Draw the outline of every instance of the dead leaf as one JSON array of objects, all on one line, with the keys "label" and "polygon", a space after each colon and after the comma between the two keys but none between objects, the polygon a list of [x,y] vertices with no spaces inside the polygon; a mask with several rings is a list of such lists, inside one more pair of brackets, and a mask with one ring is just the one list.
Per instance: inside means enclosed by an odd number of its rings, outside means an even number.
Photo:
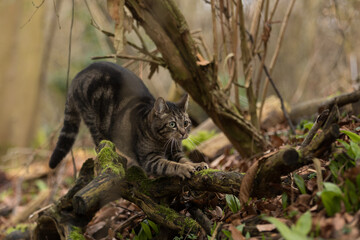
[{"label": "dead leaf", "polygon": [[259,161],[257,161],[253,163],[253,164],[248,170],[245,175],[243,179],[240,187],[239,198],[241,204],[243,204],[247,202],[250,196],[250,193],[252,189],[253,182],[257,172],[259,165]]},{"label": "dead leaf", "polygon": [[149,79],[151,79],[154,73],[159,71],[159,65],[155,63],[151,62],[150,65],[150,72],[148,76]]},{"label": "dead leaf", "polygon": [[197,65],[201,66],[205,66],[209,64],[210,63],[209,61],[204,59],[201,55],[202,54],[198,53],[196,55],[198,59],[197,63],[196,61]]},{"label": "dead leaf", "polygon": [[229,227],[229,229],[231,233],[232,238],[235,240],[245,240],[245,237],[243,235],[234,225],[230,224]]},{"label": "dead leaf", "polygon": [[258,224],[260,225],[256,225],[256,229],[257,228],[259,232],[265,232],[272,231],[277,228],[274,226],[276,225],[270,224]]},{"label": "dead leaf", "polygon": [[349,179],[350,180],[354,183],[356,183],[356,178],[360,173],[360,166],[355,167],[351,168],[346,171],[345,170],[344,177],[345,179]]},{"label": "dead leaf", "polygon": [[333,219],[333,225],[335,230],[338,231],[342,229],[343,229],[343,228],[345,224],[345,220],[343,216],[339,213],[336,213]]},{"label": "dead leaf", "polygon": [[323,178],[321,168],[321,163],[319,159],[317,158],[313,158],[313,162],[316,172],[317,175],[316,175],[318,190],[321,191],[323,190]]},{"label": "dead leaf", "polygon": [[99,222],[95,224],[89,224],[86,229],[86,234],[90,235],[91,236],[93,235],[101,229],[103,229],[106,224],[106,222],[104,221],[100,221],[102,222]]},{"label": "dead leaf", "polygon": [[273,146],[277,148],[278,147],[282,146],[284,144],[284,140],[279,137],[280,136],[275,135],[271,135],[270,138],[272,140],[270,140]]}]

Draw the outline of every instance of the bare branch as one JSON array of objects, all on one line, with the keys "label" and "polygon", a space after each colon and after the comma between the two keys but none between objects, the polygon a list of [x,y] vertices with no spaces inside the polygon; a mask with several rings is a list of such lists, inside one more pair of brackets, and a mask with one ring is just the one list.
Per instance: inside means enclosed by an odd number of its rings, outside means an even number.
[{"label": "bare branch", "polygon": [[[276,48],[272,59],[269,68],[269,74],[271,75],[273,69],[277,59],[284,36],[285,31],[287,26],[290,15],[296,0],[291,0],[290,4],[289,5],[282,24],[279,35]],[[261,104],[259,118],[261,122],[262,112],[265,100],[269,82],[269,78],[267,76],[262,96],[262,100]]]},{"label": "bare branch", "polygon": [[159,61],[154,60],[141,57],[128,55],[124,54],[118,54],[116,55],[112,55],[100,56],[90,58],[93,60],[102,59],[115,58],[128,59],[140,61],[146,62],[153,63],[163,66],[164,66],[164,63]]}]

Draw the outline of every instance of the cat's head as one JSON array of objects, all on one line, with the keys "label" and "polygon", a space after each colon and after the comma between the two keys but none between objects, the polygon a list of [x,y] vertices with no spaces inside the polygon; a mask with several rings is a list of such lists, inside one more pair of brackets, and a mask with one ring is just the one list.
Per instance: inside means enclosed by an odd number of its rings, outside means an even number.
[{"label": "cat's head", "polygon": [[166,141],[170,139],[178,140],[182,140],[187,138],[189,134],[191,127],[191,121],[186,111],[187,111],[188,104],[189,98],[187,93],[179,102],[175,103],[170,102],[166,102],[163,98],[159,97],[155,102],[152,111],[152,122],[151,124],[153,132],[163,141]]}]

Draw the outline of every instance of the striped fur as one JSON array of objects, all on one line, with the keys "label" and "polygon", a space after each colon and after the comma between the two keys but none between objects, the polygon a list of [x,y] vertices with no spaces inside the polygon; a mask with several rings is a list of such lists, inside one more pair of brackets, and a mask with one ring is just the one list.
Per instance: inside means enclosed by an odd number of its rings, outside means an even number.
[{"label": "striped fur", "polygon": [[127,156],[134,160],[150,174],[171,176],[190,177],[193,172],[208,167],[205,163],[196,164],[186,159],[182,151],[181,141],[188,137],[191,126],[191,122],[186,111],[188,103],[188,95],[184,96],[178,103],[167,102],[162,98],[155,99],[137,76],[128,70],[112,63],[106,62],[97,62],[80,72],[71,83],[65,107],[64,125],[60,133],[58,141],[49,163],[50,168],[55,168],[71,149],[77,135],[81,119],[83,119],[89,129],[95,144],[98,145],[100,141],[106,139],[114,142],[117,148]]}]

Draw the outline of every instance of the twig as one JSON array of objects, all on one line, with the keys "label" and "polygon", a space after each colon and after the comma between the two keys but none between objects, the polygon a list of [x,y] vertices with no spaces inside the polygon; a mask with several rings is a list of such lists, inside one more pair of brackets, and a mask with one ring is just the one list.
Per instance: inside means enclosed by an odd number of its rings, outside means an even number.
[{"label": "twig", "polygon": [[217,79],[218,58],[218,47],[217,30],[216,23],[215,6],[215,0],[211,0],[211,5],[212,21],[213,39],[213,60],[214,64],[213,79]]},{"label": "twig", "polygon": [[161,58],[157,57],[151,53],[156,53],[157,51],[157,49],[154,50],[150,52],[144,49],[129,41],[127,41],[127,44],[134,48],[143,54],[152,58],[153,60],[161,62],[162,60]]},{"label": "twig", "polygon": [[72,8],[71,23],[70,27],[69,44],[68,52],[67,69],[66,87],[66,92],[68,91],[69,81],[70,70],[71,56],[72,38],[72,34],[74,19],[74,4],[75,6],[74,0],[72,0]]},{"label": "twig", "polygon": [[72,149],[70,150],[72,161],[73,171],[74,171],[73,175],[74,181],[76,180],[77,176],[77,172],[75,160],[73,151]]},{"label": "twig", "polygon": [[62,161],[60,164],[60,167],[57,169],[55,178],[54,183],[55,184],[52,184],[51,192],[48,200],[51,202],[54,200],[54,197],[58,190],[59,186],[61,183],[64,176],[66,165],[66,161]]},{"label": "twig", "polygon": [[316,119],[314,124],[308,133],[308,134],[304,140],[301,145],[301,149],[302,148],[308,145],[311,141],[320,127],[322,126],[327,119],[328,117],[330,112],[329,109],[325,109]]},{"label": "twig", "polygon": [[43,4],[45,1],[46,0],[43,0],[37,7],[34,3],[33,1],[32,4],[35,8],[36,8],[32,14],[28,19],[20,28],[21,29],[22,29],[31,21],[33,17]]},{"label": "twig", "polygon": [[[238,77],[238,73],[237,69],[238,65],[238,56],[237,52],[238,46],[238,38],[237,23],[240,17],[240,14],[236,14],[235,15],[234,19],[233,17],[232,25],[232,29],[233,31],[231,32],[232,38],[232,52],[234,55],[232,63],[233,63],[232,66],[231,73],[230,82],[234,83],[236,82],[237,84]],[[239,89],[237,88],[235,88],[235,105],[239,110],[240,108],[240,98]],[[236,13],[237,13],[241,10],[239,10],[240,6],[238,5],[236,8]]]},{"label": "twig", "polygon": [[143,50],[147,52],[148,54],[149,52],[147,48],[144,40],[141,35],[139,31],[134,25],[134,23],[132,27],[139,39],[143,47]]},{"label": "twig", "polygon": [[58,10],[57,12],[56,2],[57,1],[53,0],[54,10],[55,14],[57,18],[57,21],[59,29],[61,29],[60,21],[59,18],[60,18],[59,15]]},{"label": "twig", "polygon": [[93,26],[98,30],[103,33],[108,37],[114,37],[115,35],[114,33],[110,32],[107,31],[102,29],[95,21],[94,19],[91,19],[91,25]]},{"label": "twig", "polygon": [[[253,52],[256,46],[258,33],[258,32],[261,15],[261,12],[264,4],[264,0],[258,0],[255,7],[255,12],[253,16],[251,25],[250,29],[250,33],[253,37],[254,40],[252,48]],[[267,2],[269,2],[268,0]]]},{"label": "twig", "polygon": [[23,177],[19,177],[16,182],[15,191],[15,199],[13,207],[12,215],[14,216],[18,214],[18,207],[19,207],[22,196],[22,190],[21,186],[23,182]]},{"label": "twig", "polygon": [[209,60],[211,55],[209,49],[205,41],[204,40],[203,36],[201,33],[198,37],[200,40],[207,56],[207,60],[208,58]]},{"label": "twig", "polygon": [[220,14],[219,12],[220,18],[220,24],[222,39],[223,45],[224,43],[224,48],[225,56],[228,55],[227,45],[226,42],[225,25],[223,17],[224,11],[224,0],[219,0],[220,10]]},{"label": "twig", "polygon": [[217,236],[221,229],[223,225],[223,223],[221,222],[219,223],[218,223],[211,237],[211,240],[213,240],[217,239]]},{"label": "twig", "polygon": [[122,54],[119,54],[115,55],[109,55],[93,57],[90,59],[95,60],[99,59],[116,58],[129,59],[134,60],[147,62],[157,64],[161,66],[164,66],[164,62],[156,61],[157,60],[148,59],[141,57],[134,56]]},{"label": "twig", "polygon": [[[289,17],[290,15],[296,0],[292,0],[289,5],[282,24],[279,35],[276,48],[274,52],[274,54],[269,67],[269,73],[271,76],[272,71],[277,59],[284,36],[285,31],[289,20]],[[265,84],[264,89],[262,95],[261,105],[260,109],[259,120],[261,121],[263,107],[264,107],[265,100],[269,82],[269,78],[267,78]]]},{"label": "twig", "polygon": [[252,70],[252,66],[251,64],[252,58],[246,39],[246,31],[244,23],[244,13],[243,4],[241,0],[238,0],[237,5],[237,15],[239,15],[239,26],[240,32],[241,46],[240,44],[241,49],[243,68],[245,79],[246,92],[249,105],[249,107],[248,107],[251,119],[251,123],[257,128],[259,128],[259,124],[256,107],[256,101],[255,96],[253,91]]},{"label": "twig", "polygon": [[119,224],[114,231],[115,232],[120,232],[125,228],[128,226],[136,219],[144,216],[144,213],[140,212],[138,213],[137,213]]},{"label": "twig", "polygon": [[270,37],[271,28],[271,24],[270,23],[271,19],[268,19],[269,6],[269,2],[271,1],[266,1],[265,10],[265,14],[263,28],[262,37],[262,41],[259,42],[259,45],[256,51],[259,52],[261,46],[263,43],[264,48],[263,51],[263,55],[262,60],[258,69],[257,79],[255,81],[255,96],[257,100],[259,97],[260,86],[262,75],[262,70],[265,63],[265,61],[267,54],[267,44]]},{"label": "twig", "polygon": [[[294,127],[292,122],[286,109],[284,103],[283,99],[275,84],[274,83],[273,79],[271,78],[270,74],[267,69],[265,65],[264,64],[263,68],[266,74],[268,79],[272,86],[279,99],[281,104],[281,108],[288,123],[291,131],[294,135],[295,133],[295,127]],[[260,56],[259,54],[258,56]]]},{"label": "twig", "polygon": [[316,172],[317,175],[316,176],[318,189],[320,193],[323,189],[323,177],[321,169],[321,163],[319,159],[317,158],[313,158],[313,162]]},{"label": "twig", "polygon": [[280,0],[275,0],[275,1],[272,11],[271,10],[269,21],[271,22],[272,19],[274,15],[278,5],[279,1]]}]

